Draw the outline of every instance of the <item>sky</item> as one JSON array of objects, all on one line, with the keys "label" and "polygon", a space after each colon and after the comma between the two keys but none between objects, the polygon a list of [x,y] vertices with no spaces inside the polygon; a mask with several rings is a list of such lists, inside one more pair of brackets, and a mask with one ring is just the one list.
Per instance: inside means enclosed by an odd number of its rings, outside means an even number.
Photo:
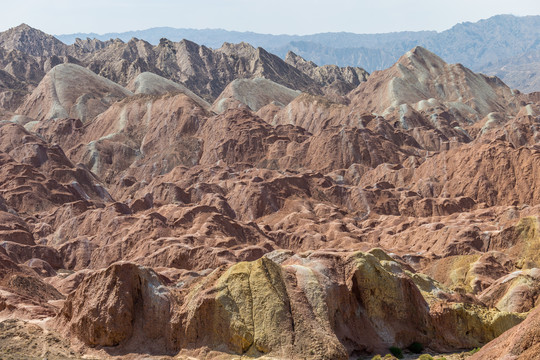
[{"label": "sky", "polygon": [[473,22],[499,14],[530,15],[540,15],[540,1],[533,0],[355,0],[211,0],[49,0],[0,0],[2,4],[0,15],[0,31],[25,23],[50,34],[89,33],[123,32],[163,26],[200,29],[213,28],[274,34],[296,34],[301,35],[325,32],[381,33],[394,31],[445,30],[460,22],[469,21]]}]

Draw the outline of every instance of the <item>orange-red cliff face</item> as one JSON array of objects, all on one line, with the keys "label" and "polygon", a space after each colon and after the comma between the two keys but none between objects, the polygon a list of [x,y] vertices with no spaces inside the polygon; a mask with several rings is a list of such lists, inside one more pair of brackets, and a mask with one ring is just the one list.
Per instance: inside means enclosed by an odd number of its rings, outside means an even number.
[{"label": "orange-red cliff face", "polygon": [[[474,73],[459,65],[450,65],[421,47],[409,51],[392,68],[369,75],[356,68],[319,67],[290,53],[285,61],[244,43],[211,50],[186,41],[179,43],[164,41],[156,47],[140,41],[102,43],[88,40],[63,48],[38,35],[27,47],[1,40],[0,101],[0,244],[0,317],[20,319],[0,322],[6,334],[6,356],[39,356],[25,339],[46,345],[61,358],[121,356],[136,353],[145,356],[191,356],[197,358],[226,358],[241,355],[286,358],[340,359],[386,352],[391,345],[404,348],[417,341],[436,353],[478,347],[494,340],[475,356],[489,359],[495,352],[525,357],[535,352],[534,322],[539,295],[540,203],[539,106],[536,95],[514,95],[501,81]],[[17,50],[28,69],[35,65],[36,73],[23,79],[12,64]],[[54,336],[54,342],[43,335],[43,327]],[[23,81],[25,91],[15,92]],[[36,329],[27,320],[41,323]]]}]

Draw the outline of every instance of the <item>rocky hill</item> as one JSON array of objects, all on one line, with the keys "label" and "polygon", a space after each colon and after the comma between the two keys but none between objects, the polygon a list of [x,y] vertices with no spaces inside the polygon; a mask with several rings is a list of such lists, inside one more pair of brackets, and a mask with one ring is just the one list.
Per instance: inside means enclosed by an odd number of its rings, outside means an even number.
[{"label": "rocky hill", "polygon": [[529,56],[539,50],[540,24],[540,16],[532,16],[518,17],[510,15],[498,15],[475,23],[467,22],[458,24],[442,32],[428,31],[410,32],[410,31],[380,34],[326,33],[300,36],[296,35],[272,35],[209,29],[205,30],[159,28],[123,33],[58,35],[57,38],[68,44],[74,43],[77,38],[96,38],[104,41],[119,38],[125,41],[135,37],[157,44],[160,38],[165,37],[175,41],[189,39],[212,48],[218,48],[225,42],[247,42],[264,48],[284,58],[291,51],[318,64],[335,64],[339,66],[359,66],[371,72],[388,68],[405,52],[416,46],[421,46],[437,54],[451,63],[460,63],[476,71],[481,71],[488,75],[497,75],[510,86],[524,92],[540,91],[538,84],[537,64],[529,61],[520,62],[519,58]]},{"label": "rocky hill", "polygon": [[[246,43],[234,44],[227,43],[215,50],[185,40],[175,43],[164,38],[156,47],[145,41],[134,38],[126,42],[117,39],[104,42],[97,40],[79,40],[68,47],[53,37],[24,25],[0,33],[0,50],[1,56],[0,69],[24,83],[28,84],[25,91],[31,91],[54,66],[64,63],[72,63],[85,67],[102,76],[123,86],[127,86],[143,73],[152,73],[177,83],[177,87],[184,87],[206,101],[213,102],[232,80],[243,78],[249,79],[262,77],[292,89],[318,95],[326,93],[339,97],[344,95],[366,78],[367,74],[362,68],[344,68],[320,67],[326,75],[320,75],[322,71],[306,73],[263,49],[254,47]],[[13,86],[7,90],[17,90],[17,86]],[[14,110],[15,106],[11,106],[9,110]]]},{"label": "rocky hill", "polygon": [[215,50],[188,41],[174,42],[164,39],[156,46],[142,40],[119,41],[80,40],[62,53],[38,31],[18,49],[5,44],[0,56],[0,256],[0,358],[65,358],[233,359],[239,357],[329,359],[371,358],[397,347],[414,359],[413,350],[448,356],[484,346],[475,356],[483,360],[501,354],[526,357],[537,353],[537,305],[540,300],[540,96],[514,92],[500,79],[479,74],[459,64],[450,64],[423,47],[411,47],[390,67],[369,75],[359,68],[318,65],[290,52],[286,60],[247,44],[226,44]]},{"label": "rocky hill", "polygon": [[58,56],[67,55],[68,51],[68,46],[63,43],[53,36],[31,27],[25,24],[20,24],[22,25],[10,29],[0,34],[0,47],[5,49],[18,50],[28,55],[37,56]]}]

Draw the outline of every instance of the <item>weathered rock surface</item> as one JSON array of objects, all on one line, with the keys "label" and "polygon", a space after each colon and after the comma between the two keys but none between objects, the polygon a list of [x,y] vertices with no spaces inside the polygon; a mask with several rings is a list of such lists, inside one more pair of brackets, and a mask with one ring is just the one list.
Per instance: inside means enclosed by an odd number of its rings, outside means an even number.
[{"label": "weathered rock surface", "polygon": [[540,274],[540,270],[537,268],[526,270],[521,270],[515,271],[505,276],[499,278],[478,296],[485,303],[504,311],[519,312],[527,312],[531,310],[538,304],[538,300],[540,293],[538,278]]},{"label": "weathered rock surface", "polygon": [[132,95],[132,93],[109,80],[95,74],[89,70],[74,64],[61,64],[53,68],[43,79],[38,86],[16,112],[40,121],[41,120],[74,117],[84,121],[89,120],[105,110],[116,101]]},{"label": "weathered rock surface", "polygon": [[3,70],[0,70],[0,108],[10,110],[14,110],[21,104],[22,100],[27,93],[26,86],[10,74]]},{"label": "weathered rock surface", "polygon": [[45,70],[45,64],[46,60],[39,59],[19,50],[13,49],[8,49],[0,48],[0,68],[7,73],[12,76],[20,82],[29,85],[34,86],[38,84],[48,70]]},{"label": "weathered rock surface", "polygon": [[82,354],[70,348],[70,344],[57,333],[42,329],[39,325],[15,319],[9,319],[0,322],[0,330],[2,333],[0,340],[0,349],[2,349],[2,358],[8,360],[33,359],[41,357],[45,357],[52,360],[73,359],[83,359]]},{"label": "weathered rock surface", "polygon": [[82,281],[75,291],[68,296],[57,321],[66,323],[68,331],[86,344],[93,346],[115,346],[127,340],[136,337],[138,341],[142,341],[159,346],[156,342],[166,337],[167,329],[171,327],[170,318],[171,299],[168,291],[163,285],[158,275],[151,270],[128,263],[119,263],[99,272],[94,273]]},{"label": "weathered rock surface", "polygon": [[[14,258],[10,245],[15,244],[3,240],[0,247],[0,317],[4,319],[9,318],[32,320],[37,320],[49,318],[55,315],[58,310],[50,301],[61,300],[63,297],[54,287],[44,282],[38,273],[30,267],[22,264],[18,264]],[[16,251],[14,255],[18,255]]]},{"label": "weathered rock surface", "polygon": [[273,103],[280,107],[283,107],[300,95],[300,91],[295,91],[264,78],[256,78],[252,79],[238,79],[231,82],[214,102],[213,108],[215,112],[222,113],[228,108],[227,103],[230,99],[236,100],[248,106],[253,111],[257,111],[266,105]]},{"label": "weathered rock surface", "polygon": [[403,104],[414,106],[419,110],[427,106],[426,101],[434,99],[455,115],[457,119],[467,122],[474,122],[491,112],[496,111],[503,112],[513,110],[509,103],[512,99],[512,91],[498,79],[487,77],[481,74],[476,74],[459,64],[449,65],[436,55],[421,47],[416,47],[400,58],[396,64],[389,69],[374,72],[369,78],[350,94],[352,106],[367,111],[383,114],[398,108]]},{"label": "weathered rock surface", "polygon": [[349,119],[348,115],[350,111],[346,105],[336,103],[329,101],[326,97],[303,94],[292,100],[286,107],[277,109],[269,114],[259,111],[259,116],[272,125],[293,125],[301,127],[312,133],[317,133],[326,127],[330,126],[349,125],[354,126],[362,121],[356,118],[354,122],[348,123]]},{"label": "weathered rock surface", "polygon": [[[51,338],[65,358],[80,354],[61,351],[72,345],[85,356],[225,358],[243,356],[277,358],[343,359],[387,353],[390,346],[406,347],[417,341],[431,351],[449,351],[482,346],[517,324],[538,304],[540,256],[539,96],[513,93],[498,80],[474,73],[459,65],[450,65],[420,47],[409,52],[390,69],[368,76],[360,69],[317,66],[291,54],[287,62],[247,44],[225,44],[217,51],[186,41],[175,43],[163,39],[157,47],[133,38],[130,42],[79,40],[64,53],[48,44],[47,38],[27,31],[34,56],[23,49],[0,48],[0,149],[0,317],[30,320],[51,331],[49,338],[19,322],[6,330],[14,351],[20,348],[19,334],[46,347]],[[56,331],[71,344],[56,341]],[[40,348],[27,356],[43,356]]]},{"label": "weathered rock surface", "polygon": [[230,82],[239,78],[248,78],[263,77],[290,88],[308,92],[321,93],[320,88],[314,80],[276,56],[267,52],[261,48],[256,49],[248,44],[224,44],[221,48],[213,50],[186,40],[176,43],[164,39],[155,47],[144,41],[135,38],[126,43],[116,41],[100,50],[88,54],[82,58],[91,70],[120,84],[126,85],[142,72],[151,72],[182,84],[206,100],[214,101]]},{"label": "weathered rock surface", "polygon": [[345,95],[356,87],[362,82],[366,81],[369,75],[364,69],[357,67],[339,67],[335,65],[328,65],[318,66],[311,61],[307,61],[289,50],[285,58],[285,61],[309,76],[322,86],[325,95],[331,98],[339,97],[339,95]]},{"label": "weathered rock surface", "polygon": [[183,93],[188,96],[200,106],[205,109],[210,109],[210,104],[196,95],[184,86],[155,74],[148,72],[144,72],[137,76],[127,87],[135,94],[156,95]]},{"label": "weathered rock surface", "polygon": [[0,33],[0,47],[11,50],[16,49],[33,56],[67,55],[68,49],[69,47],[53,36],[33,28],[25,24],[21,24],[4,32]]},{"label": "weathered rock surface", "polygon": [[491,359],[497,358],[502,359],[533,359],[540,356],[540,351],[538,339],[540,330],[539,315],[539,308],[535,308],[528,316],[526,320],[519,325],[505,332],[501,336],[487,344],[477,353],[471,358],[472,360]]},{"label": "weathered rock surface", "polygon": [[[450,305],[439,300],[445,291],[428,278],[423,278],[413,274],[380,250],[369,253],[342,254],[327,252],[314,253],[305,257],[276,252],[253,262],[241,262],[227,268],[222,267],[177,289],[169,286],[154,271],[129,263],[118,263],[87,277],[67,299],[56,321],[61,328],[67,325],[67,331],[88,345],[115,346],[120,345],[128,349],[141,342],[159,343],[162,352],[176,352],[186,347],[207,347],[211,349],[255,356],[266,354],[297,356],[307,353],[316,358],[348,359],[349,352],[363,350],[382,351],[392,345],[405,346],[417,340],[436,348],[473,346],[490,340],[522,320],[519,316],[478,307],[474,312],[470,306],[458,303]],[[355,330],[364,327],[362,334]],[[279,259],[280,264],[270,259]]]},{"label": "weathered rock surface", "polygon": [[[432,196],[454,197],[459,196],[470,196],[478,202],[484,202],[491,206],[497,204],[537,204],[540,200],[540,194],[539,183],[534,179],[538,179],[540,168],[540,151],[534,147],[523,147],[515,148],[512,144],[502,141],[495,141],[488,144],[476,145],[467,145],[441,154],[431,158],[419,167],[412,180],[417,186],[413,189],[420,193],[433,191]],[[429,191],[423,183],[423,179],[429,183]],[[463,179],[467,179],[466,183]]]},{"label": "weathered rock surface", "polygon": [[[19,52],[17,61],[9,62],[19,69],[32,69],[33,76],[26,72],[25,79],[31,79],[33,84],[37,84],[48,70],[59,64],[69,62],[86,66],[94,72],[124,86],[134,81],[137,76],[145,72],[150,72],[187,86],[190,90],[209,101],[214,101],[230,82],[239,78],[250,78],[263,77],[289,88],[315,94],[325,93],[330,96],[340,98],[366,78],[367,74],[363,69],[350,67],[340,68],[333,66],[313,66],[297,56],[295,61],[285,61],[261,48],[257,49],[246,43],[234,44],[225,43],[221,48],[213,50],[186,40],[176,43],[164,39],[156,46],[135,38],[126,43],[119,40],[100,41],[95,39],[77,40],[73,45],[67,46],[54,38],[24,24],[0,34],[0,48],[8,52]],[[9,73],[20,79],[17,75],[13,74],[13,66],[4,65]]]},{"label": "weathered rock surface", "polygon": [[[149,180],[153,176],[171,171],[176,165],[195,165],[198,161],[202,145],[202,141],[194,135],[206,120],[209,113],[195,101],[182,93],[180,94],[167,94],[159,96],[140,95],[126,99],[113,105],[83,129],[71,129],[72,136],[79,136],[74,138],[67,136],[65,146],[73,158],[83,163],[105,181],[111,183],[114,176],[132,168],[134,174],[142,180],[143,176]],[[57,135],[49,130],[43,130],[49,132],[51,137]]]},{"label": "weathered rock surface", "polygon": [[78,167],[72,164],[60,147],[51,145],[40,138],[31,134],[21,126],[13,123],[8,123],[0,125],[0,165],[2,177],[0,181],[0,191],[7,206],[17,212],[31,216],[51,209],[58,205],[79,200],[86,201],[90,200],[107,201],[111,199],[109,194],[91,172],[83,167]]}]

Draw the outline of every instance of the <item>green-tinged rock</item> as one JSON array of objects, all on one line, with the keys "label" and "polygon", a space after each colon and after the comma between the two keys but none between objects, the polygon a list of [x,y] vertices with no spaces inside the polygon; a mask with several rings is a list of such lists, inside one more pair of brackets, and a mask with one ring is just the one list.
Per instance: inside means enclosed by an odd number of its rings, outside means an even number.
[{"label": "green-tinged rock", "polygon": [[293,332],[292,317],[290,310],[289,300],[283,280],[280,266],[266,258],[262,258],[253,263],[250,278],[250,283],[253,300],[253,319],[255,331],[254,343],[258,351],[265,353],[269,352],[273,349],[285,347],[293,341]]},{"label": "green-tinged rock", "polygon": [[187,320],[186,335],[188,343],[199,343],[219,349],[225,345],[227,351],[231,351],[237,354],[248,354],[266,353],[291,344],[293,337],[292,323],[288,296],[282,279],[280,266],[265,257],[256,261],[237,263],[224,272],[215,282],[214,287],[203,292],[194,295],[187,307],[196,309]]},{"label": "green-tinged rock", "polygon": [[540,267],[540,221],[538,217],[527,217],[520,220],[520,221],[515,227],[515,231],[517,232],[519,240],[523,243],[523,248],[520,254],[517,266],[520,268],[525,269]]},{"label": "green-tinged rock", "polygon": [[443,343],[457,348],[462,347],[478,347],[492,340],[507,330],[523,321],[524,316],[521,314],[502,312],[495,309],[489,309],[482,306],[468,304],[456,303],[449,306],[445,305],[432,308],[431,313],[439,339]]},{"label": "green-tinged rock", "polygon": [[[403,271],[396,271],[395,267],[399,267],[398,263],[388,260],[377,250],[378,257],[368,253],[357,253],[351,258],[354,265],[354,271],[351,278],[351,291],[357,299],[365,315],[370,321],[383,341],[390,345],[395,343],[401,346],[405,346],[416,340],[423,340],[430,327],[429,320],[429,307],[416,285]],[[395,263],[389,267],[390,262]],[[379,258],[385,259],[380,262]]]}]

